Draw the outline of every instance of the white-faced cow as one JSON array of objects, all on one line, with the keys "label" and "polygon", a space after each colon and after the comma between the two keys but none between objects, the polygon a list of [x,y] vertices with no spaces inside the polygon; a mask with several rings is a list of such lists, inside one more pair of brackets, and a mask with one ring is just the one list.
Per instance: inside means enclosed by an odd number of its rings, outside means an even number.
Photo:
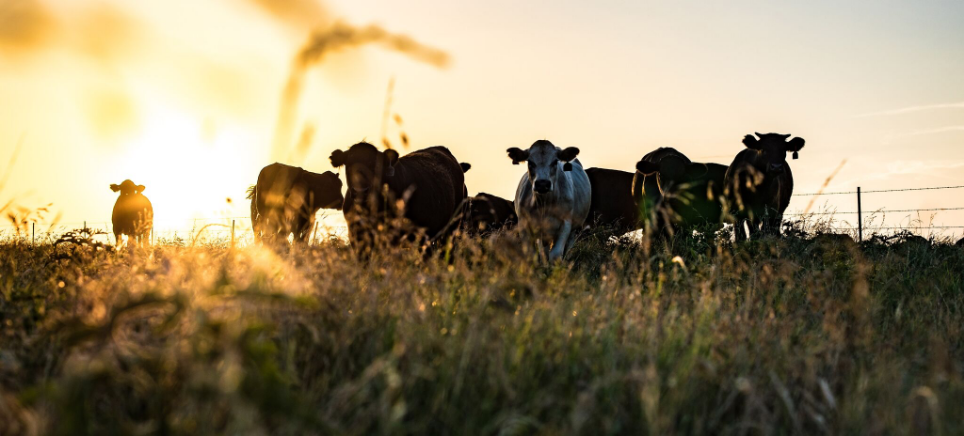
[{"label": "white-faced cow", "polygon": [[[397,151],[389,149],[382,152],[366,141],[353,145],[346,151],[336,150],[329,156],[333,167],[346,167],[348,187],[343,209],[349,228],[349,239],[354,249],[361,255],[367,255],[376,239],[376,233],[386,218],[392,218],[401,214],[413,228],[406,232],[409,240],[414,240],[417,233],[422,232],[430,240],[437,240],[466,196],[463,173],[467,166],[462,166],[447,148],[439,146],[418,150],[400,157]],[[394,237],[389,237],[393,243],[399,240]]]},{"label": "white-faced cow", "polygon": [[[764,234],[779,235],[783,214],[789,204],[793,189],[793,178],[791,170],[786,161],[786,152],[791,152],[795,160],[805,143],[803,138],[798,137],[788,140],[791,135],[771,133],[765,134],[756,133],[756,137],[747,134],[743,140],[746,149],[738,153],[726,173],[724,181],[727,213],[732,217],[737,240],[744,240],[760,231]],[[744,228],[744,222],[749,225],[749,236]]]},{"label": "white-faced cow", "polygon": [[335,209],[340,208],[344,200],[341,192],[342,184],[337,175],[331,172],[317,174],[300,168],[278,163],[274,163],[263,168],[259,174],[257,183],[249,192],[252,224],[256,239],[268,242],[277,242],[286,241],[289,235],[293,235],[294,241],[306,243],[313,228],[317,211],[322,208]]},{"label": "white-faced cow", "polygon": [[145,185],[136,185],[129,179],[119,184],[111,184],[110,189],[115,192],[121,192],[114,206],[112,214],[112,224],[117,244],[120,244],[120,235],[126,235],[141,246],[148,245],[153,224],[153,210],[151,202],[142,193],[145,189]]},{"label": "white-faced cow", "polygon": [[[687,234],[694,230],[715,231],[722,227],[722,206],[725,177],[727,166],[719,164],[693,162],[682,153],[672,148],[660,148],[648,154],[637,163],[636,178],[645,178],[649,185],[648,189],[652,189],[652,181],[656,182],[657,193],[653,193],[657,199],[656,220],[658,231],[666,232],[671,231],[675,234]],[[647,190],[647,183],[642,181],[643,190]]]},{"label": "white-faced cow", "polygon": [[545,240],[552,244],[548,259],[553,260],[562,257],[574,241],[572,232],[581,228],[587,220],[591,203],[591,188],[589,179],[577,157],[579,149],[572,146],[562,150],[546,140],[538,140],[527,150],[512,148],[506,150],[514,165],[523,162],[528,162],[528,170],[521,178],[515,197],[515,206],[521,225],[529,231],[536,233],[540,246]]}]

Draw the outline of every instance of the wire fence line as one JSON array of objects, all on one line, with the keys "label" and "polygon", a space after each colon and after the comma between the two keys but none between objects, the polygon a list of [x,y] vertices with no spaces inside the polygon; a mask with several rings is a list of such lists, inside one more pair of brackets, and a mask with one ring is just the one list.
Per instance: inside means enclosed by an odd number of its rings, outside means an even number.
[{"label": "wire fence line", "polygon": [[[874,190],[860,191],[861,194],[886,193],[893,192],[921,191],[930,190],[957,189],[964,188],[964,185],[960,186],[931,187],[917,188],[888,189],[884,190]],[[839,195],[858,194],[858,191],[840,191],[838,192],[821,192],[809,193],[793,194],[792,196],[798,197],[809,196],[826,196]]]},{"label": "wire fence line", "polygon": [[[170,220],[153,220],[152,238],[174,238],[183,235],[188,238],[222,238],[237,231],[239,236],[250,232],[250,216],[225,216]],[[866,194],[957,189],[964,188],[964,185],[951,186],[870,190],[863,191],[859,188],[853,191],[821,192],[794,194],[795,197],[847,195],[857,195],[858,211],[838,211],[795,213],[787,213],[783,216],[799,217],[849,215],[858,215],[858,231],[862,234],[863,227],[861,222],[862,216],[892,213],[907,213],[957,211],[964,211],[964,206],[952,207],[908,209],[878,209],[865,212],[860,209],[860,195]],[[14,225],[0,226],[0,236],[10,234],[19,235],[23,234],[36,236],[36,224],[47,228],[41,231],[40,235],[63,234],[70,228],[87,228],[112,234],[112,225],[108,220],[87,221],[57,222],[49,225],[41,223],[25,223],[32,226],[18,226]],[[875,226],[872,230],[907,230],[911,229],[924,230],[964,229],[964,225],[917,225],[909,224],[905,226]],[[333,226],[323,221],[342,214],[338,212],[324,212],[317,221],[322,230],[332,234],[342,233],[335,230],[345,226],[341,224]],[[179,228],[172,228],[174,223],[187,224]],[[849,228],[831,226],[831,228],[839,230]]]}]

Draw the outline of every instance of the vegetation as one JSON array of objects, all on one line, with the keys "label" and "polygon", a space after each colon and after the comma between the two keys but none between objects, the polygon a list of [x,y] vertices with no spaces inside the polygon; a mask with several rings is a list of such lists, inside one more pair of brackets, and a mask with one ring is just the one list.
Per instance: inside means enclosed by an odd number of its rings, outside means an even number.
[{"label": "vegetation", "polygon": [[939,241],[873,239],[860,245],[795,228],[784,237],[738,244],[680,237],[667,247],[636,240],[583,237],[563,262],[546,266],[516,235],[504,234],[482,242],[462,241],[456,249],[430,258],[409,250],[386,248],[362,264],[338,238],[278,253],[258,247],[168,245],[113,251],[74,234],[74,241],[36,245],[12,238],[0,246],[0,434],[705,434],[964,434],[964,249]]}]

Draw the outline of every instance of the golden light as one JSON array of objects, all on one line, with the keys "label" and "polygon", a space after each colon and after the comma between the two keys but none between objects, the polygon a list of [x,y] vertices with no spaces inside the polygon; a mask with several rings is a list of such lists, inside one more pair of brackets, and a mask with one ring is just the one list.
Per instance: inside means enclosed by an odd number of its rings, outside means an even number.
[{"label": "golden light", "polygon": [[[253,136],[240,127],[227,125],[214,125],[212,121],[198,118],[161,105],[144,105],[143,128],[139,135],[121,150],[114,165],[127,178],[146,186],[145,194],[153,203],[156,229],[188,228],[192,226],[192,220],[202,218],[218,218],[247,215],[244,198],[245,189],[256,182],[257,172],[252,173],[247,169],[256,166],[254,153],[255,147]],[[227,197],[237,200],[231,203],[226,202]]]}]

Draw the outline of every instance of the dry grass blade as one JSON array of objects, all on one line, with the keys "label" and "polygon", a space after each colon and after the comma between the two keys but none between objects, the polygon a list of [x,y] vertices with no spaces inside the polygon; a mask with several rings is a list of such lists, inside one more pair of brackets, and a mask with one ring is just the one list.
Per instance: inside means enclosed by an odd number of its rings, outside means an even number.
[{"label": "dry grass blade", "polygon": [[821,186],[808,204],[803,213],[805,214],[809,212],[817,199],[839,172],[843,168],[847,161],[845,158],[838,166],[827,178]]}]

